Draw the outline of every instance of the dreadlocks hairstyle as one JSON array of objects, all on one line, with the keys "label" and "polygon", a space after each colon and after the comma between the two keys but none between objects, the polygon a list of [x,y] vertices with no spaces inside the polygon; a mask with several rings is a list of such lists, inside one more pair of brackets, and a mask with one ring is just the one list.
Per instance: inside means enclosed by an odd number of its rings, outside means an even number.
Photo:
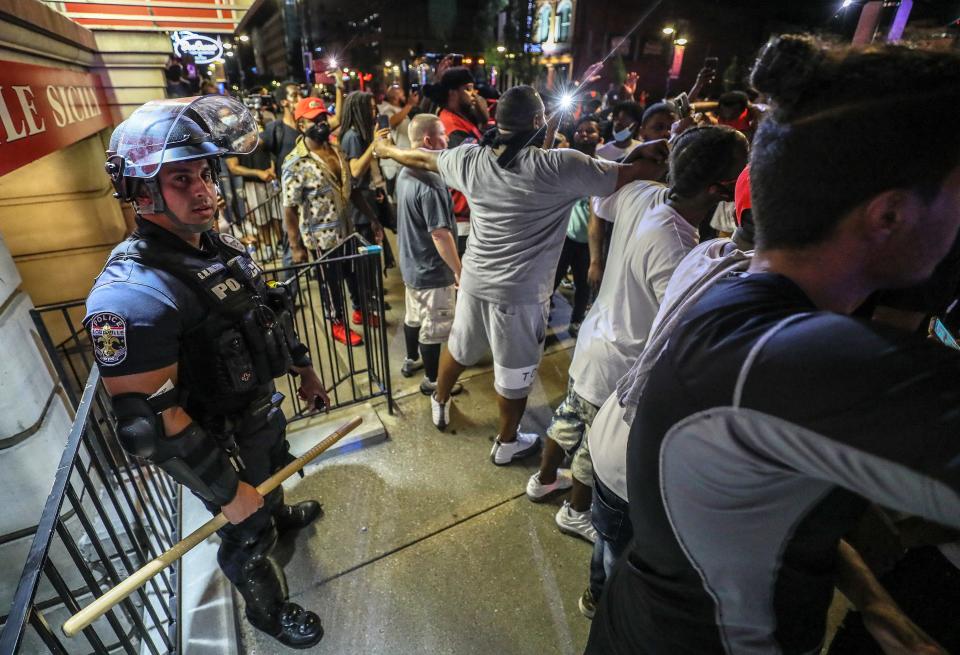
[{"label": "dreadlocks hairstyle", "polygon": [[725,126],[703,126],[689,129],[674,139],[669,159],[669,183],[671,195],[688,198],[698,194],[710,185],[726,179],[736,178],[742,170],[737,164],[745,161],[748,149],[748,142],[745,136],[736,130]]},{"label": "dreadlocks hairstyle", "polygon": [[752,73],[752,85],[772,103],[773,110],[761,124],[754,139],[751,160],[751,187],[758,246],[765,248],[801,248],[823,242],[849,211],[880,193],[897,188],[916,190],[926,199],[936,195],[945,177],[960,161],[960,131],[952,129],[960,96],[960,57],[956,53],[925,51],[899,46],[829,48],[809,36],[785,35],[773,38],[760,53]]},{"label": "dreadlocks hairstyle", "polygon": [[374,120],[371,113],[371,102],[374,96],[369,92],[355,91],[346,96],[343,103],[343,115],[340,128],[340,135],[346,134],[351,129],[356,131],[366,145],[372,144],[374,133]]}]

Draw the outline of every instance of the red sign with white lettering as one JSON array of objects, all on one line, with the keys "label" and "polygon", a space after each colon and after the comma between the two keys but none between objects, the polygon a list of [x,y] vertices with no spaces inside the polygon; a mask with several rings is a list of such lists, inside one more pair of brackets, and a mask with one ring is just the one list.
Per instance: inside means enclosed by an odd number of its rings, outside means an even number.
[{"label": "red sign with white lettering", "polygon": [[93,134],[114,123],[100,79],[93,74],[0,60],[0,175],[3,175],[45,155],[65,147]]}]

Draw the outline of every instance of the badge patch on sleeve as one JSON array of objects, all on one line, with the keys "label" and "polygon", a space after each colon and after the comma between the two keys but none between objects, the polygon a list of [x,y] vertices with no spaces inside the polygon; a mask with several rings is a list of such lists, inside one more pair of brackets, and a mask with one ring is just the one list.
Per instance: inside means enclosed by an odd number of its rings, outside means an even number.
[{"label": "badge patch on sleeve", "polygon": [[125,320],[118,315],[107,311],[93,315],[89,322],[95,357],[99,364],[110,366],[118,364],[125,359],[127,352],[126,329]]}]

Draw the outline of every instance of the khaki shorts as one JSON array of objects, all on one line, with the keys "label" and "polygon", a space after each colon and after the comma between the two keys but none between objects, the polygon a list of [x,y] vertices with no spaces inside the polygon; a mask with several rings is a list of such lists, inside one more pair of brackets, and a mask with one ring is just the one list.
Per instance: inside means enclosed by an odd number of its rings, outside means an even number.
[{"label": "khaki shorts", "polygon": [[544,347],[549,309],[549,300],[541,304],[527,305],[507,305],[488,302],[461,290],[457,300],[456,313],[448,347],[451,355],[457,362],[465,366],[472,366],[488,352],[492,352],[494,364],[494,386],[497,393],[507,399],[526,399],[535,380]]},{"label": "khaki shorts", "polygon": [[599,411],[598,407],[590,403],[573,391],[574,382],[571,378],[568,385],[567,396],[555,412],[546,432],[548,437],[559,445],[568,455],[572,455],[571,474],[580,482],[588,486],[593,487],[593,468],[585,435]]},{"label": "khaki shorts", "polygon": [[414,327],[420,327],[419,342],[425,344],[438,344],[446,342],[450,334],[454,319],[454,310],[456,302],[456,287],[452,286],[430,289],[414,289],[407,287],[405,293],[405,324]]}]

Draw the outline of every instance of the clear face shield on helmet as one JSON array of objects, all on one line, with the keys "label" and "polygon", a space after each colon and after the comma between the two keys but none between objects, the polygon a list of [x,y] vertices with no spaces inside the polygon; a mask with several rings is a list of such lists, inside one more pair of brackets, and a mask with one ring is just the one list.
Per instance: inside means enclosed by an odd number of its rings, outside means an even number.
[{"label": "clear face shield on helmet", "polygon": [[167,208],[160,189],[158,174],[162,166],[173,162],[209,159],[215,172],[219,170],[219,158],[226,155],[244,155],[254,151],[259,141],[259,134],[255,120],[245,106],[237,100],[222,95],[152,101],[142,106],[115,129],[110,141],[106,166],[119,199],[137,202],[138,180],[146,187],[151,200],[149,206],[139,201],[137,207],[139,213],[164,213],[179,225],[191,231],[206,231],[216,219],[211,219],[207,225],[186,224]]}]

